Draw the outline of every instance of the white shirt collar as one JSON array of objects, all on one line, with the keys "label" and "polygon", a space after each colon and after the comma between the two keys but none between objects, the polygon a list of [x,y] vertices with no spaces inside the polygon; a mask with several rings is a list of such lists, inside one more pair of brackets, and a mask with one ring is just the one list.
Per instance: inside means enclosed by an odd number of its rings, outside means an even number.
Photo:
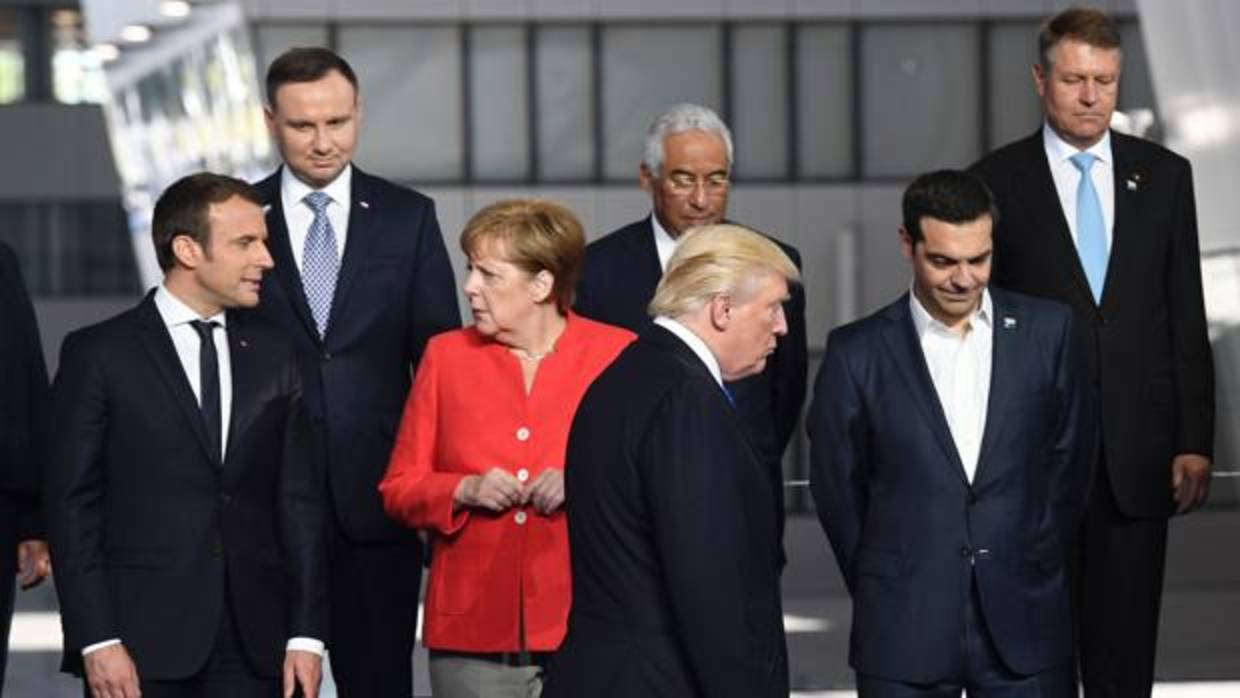
[{"label": "white shirt collar", "polygon": [[661,269],[666,270],[667,265],[675,249],[676,241],[661,224],[657,216],[653,211],[650,215],[651,224],[653,231],[654,242],[659,259]]},{"label": "white shirt collar", "polygon": [[1113,165],[1110,131],[1108,129],[1099,141],[1083,151],[1063,140],[1055,130],[1045,121],[1043,127],[1043,142],[1048,158],[1052,165],[1066,162],[1073,156],[1082,152],[1087,152],[1095,156],[1097,160],[1109,166]]},{"label": "white shirt collar", "polygon": [[310,192],[321,191],[327,194],[333,202],[347,206],[349,202],[351,193],[352,166],[350,162],[335,179],[326,186],[320,189],[315,189],[296,177],[287,165],[281,167],[281,185],[285,201],[291,203],[301,202]]},{"label": "white shirt collar", "polygon": [[705,342],[686,326],[674,319],[666,316],[656,316],[653,322],[674,334],[694,352],[704,364],[716,382],[722,387],[723,383],[720,367],[718,361]]},{"label": "white shirt collar", "polygon": [[[911,311],[915,329],[918,337],[922,337],[930,330],[953,334],[952,330],[931,315],[910,287],[909,294]],[[992,327],[993,309],[991,297],[988,289],[984,289],[979,306],[971,315],[969,321],[971,325],[976,322],[987,328]]]},{"label": "white shirt collar", "polygon": [[211,317],[203,318],[168,289],[162,282],[157,288],[154,297],[156,307],[165,324],[169,328],[199,320],[204,320],[216,322],[222,327],[226,327],[226,313],[222,311]]}]

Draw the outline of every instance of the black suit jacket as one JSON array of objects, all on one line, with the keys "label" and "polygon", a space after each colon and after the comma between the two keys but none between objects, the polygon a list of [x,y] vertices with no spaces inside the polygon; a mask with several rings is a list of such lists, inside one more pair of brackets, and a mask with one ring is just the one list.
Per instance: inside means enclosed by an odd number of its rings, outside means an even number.
[{"label": "black suit jacket", "polygon": [[1074,308],[1085,343],[1090,376],[1100,387],[1104,462],[1119,509],[1130,516],[1157,516],[1171,513],[1170,464],[1176,453],[1213,453],[1214,399],[1213,365],[1204,311],[1192,176],[1188,161],[1154,143],[1112,132],[1116,208],[1112,246],[1101,305],[1095,304],[1060,205],[1039,132],[994,152],[973,167],[995,193],[1001,216],[995,228],[994,283],[1006,288],[1061,301]]},{"label": "black suit jacket", "polygon": [[[804,289],[799,285],[790,287],[791,298],[785,305],[788,333],[781,338],[763,373],[729,384],[742,420],[766,464],[771,491],[779,513],[781,537],[783,526],[783,496],[782,455],[798,423],[807,388],[807,350]],[[575,308],[582,315],[641,333],[651,322],[646,310],[662,274],[650,218],[645,217],[587,245],[585,264],[578,284]],[[801,264],[800,255],[795,248],[772,238],[799,268]]]},{"label": "black suit jacket", "polygon": [[260,304],[256,312],[260,322],[292,340],[302,369],[308,411],[324,435],[329,480],[336,516],[344,531],[356,541],[416,540],[415,533],[386,518],[376,486],[384,473],[413,373],[428,337],[460,325],[454,280],[431,198],[353,168],[348,232],[325,339],[319,339],[291,248],[281,197],[279,171],[257,185],[267,205],[269,245],[276,269],[263,280]]},{"label": "black suit jacket", "polygon": [[291,347],[276,336],[245,324],[241,315],[230,312],[227,327],[232,369],[232,406],[227,448],[222,465],[212,455],[198,404],[151,294],[136,308],[107,321],[69,334],[64,343],[52,398],[52,421],[57,427],[48,447],[47,514],[64,633],[65,669],[81,673],[81,648],[111,638],[121,638],[143,679],[183,679],[201,670],[212,648],[226,604],[231,604],[246,652],[259,674],[278,677],[289,637],[326,638],[325,492],[309,423],[302,408],[301,383]]},{"label": "black suit jacket", "polygon": [[963,468],[917,336],[907,294],[872,316],[832,331],[816,383],[809,421],[811,444],[811,485],[819,516],[853,598],[850,662],[858,672],[903,682],[934,683],[955,671],[972,577],[976,582],[985,622],[1007,667],[1028,675],[1072,660],[1072,629],[1065,567],[1086,498],[1096,419],[1070,312],[1060,304],[992,289],[994,315],[992,372],[986,422],[977,468],[971,485]]},{"label": "black suit jacket", "polygon": [[570,430],[565,472],[574,597],[565,642],[550,666],[545,694],[548,698],[658,696],[682,698],[697,696],[749,698],[787,696],[788,678],[780,595],[777,517],[769,497],[755,496],[767,483],[763,462],[717,383],[690,348],[664,328],[652,325],[589,387]]},{"label": "black suit jacket", "polygon": [[3,554],[13,554],[11,543],[46,536],[39,501],[43,469],[40,451],[46,427],[48,395],[48,379],[35,314],[21,275],[16,256],[8,245],[0,243],[0,329],[0,409],[0,492],[7,494],[17,511],[17,541],[4,541]]}]

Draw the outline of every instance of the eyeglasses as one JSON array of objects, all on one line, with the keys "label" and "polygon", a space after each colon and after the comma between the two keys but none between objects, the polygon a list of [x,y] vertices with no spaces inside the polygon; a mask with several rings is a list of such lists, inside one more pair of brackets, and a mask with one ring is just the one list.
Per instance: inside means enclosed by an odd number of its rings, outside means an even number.
[{"label": "eyeglasses", "polygon": [[726,192],[731,184],[728,174],[713,174],[701,179],[685,173],[676,173],[664,179],[665,186],[670,193],[676,196],[687,196],[695,192],[700,185],[708,196],[719,196]]}]

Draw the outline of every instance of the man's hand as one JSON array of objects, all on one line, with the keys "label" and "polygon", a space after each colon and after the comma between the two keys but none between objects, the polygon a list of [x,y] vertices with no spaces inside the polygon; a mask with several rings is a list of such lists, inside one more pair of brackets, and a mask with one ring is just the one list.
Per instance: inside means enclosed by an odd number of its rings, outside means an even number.
[{"label": "man's hand", "polygon": [[43,540],[31,539],[20,542],[17,549],[18,571],[18,580],[20,587],[24,590],[38,586],[51,572],[51,562],[47,543]]},{"label": "man's hand", "polygon": [[528,488],[528,499],[532,504],[537,512],[543,515],[549,515],[562,506],[565,500],[563,471],[555,468],[548,468],[542,472]]},{"label": "man's hand", "polygon": [[522,484],[516,477],[499,467],[495,467],[482,476],[469,476],[461,480],[455,492],[454,501],[457,509],[466,506],[487,509],[497,513],[505,511],[513,506],[525,503],[527,496],[523,489]]},{"label": "man's hand", "polygon": [[283,667],[283,698],[291,698],[297,686],[300,686],[303,698],[317,698],[322,678],[322,657],[312,652],[301,650],[287,650]]},{"label": "man's hand", "polygon": [[1205,502],[1208,496],[1212,464],[1209,458],[1199,454],[1186,453],[1175,456],[1172,465],[1172,487],[1173,497],[1177,505],[1177,514],[1188,513]]},{"label": "man's hand", "polygon": [[122,644],[115,644],[94,650],[84,656],[86,680],[93,698],[140,698],[141,694],[136,667]]}]

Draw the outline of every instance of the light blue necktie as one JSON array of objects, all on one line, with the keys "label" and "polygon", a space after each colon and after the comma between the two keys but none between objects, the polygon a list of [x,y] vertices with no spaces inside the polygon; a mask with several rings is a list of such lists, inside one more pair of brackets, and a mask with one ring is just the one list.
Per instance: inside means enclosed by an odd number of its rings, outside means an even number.
[{"label": "light blue necktie", "polygon": [[326,212],[332,198],[319,190],[307,195],[304,200],[314,213],[314,218],[308,230],[303,249],[302,280],[308,303],[317,327],[320,337],[325,337],[339,270],[339,258],[334,231]]},{"label": "light blue necktie", "polygon": [[1070,157],[1071,163],[1079,170],[1081,176],[1077,187],[1076,226],[1078,254],[1095,301],[1100,304],[1104,286],[1108,261],[1108,252],[1106,242],[1106,230],[1102,207],[1089,171],[1097,158],[1089,153],[1079,153]]}]

